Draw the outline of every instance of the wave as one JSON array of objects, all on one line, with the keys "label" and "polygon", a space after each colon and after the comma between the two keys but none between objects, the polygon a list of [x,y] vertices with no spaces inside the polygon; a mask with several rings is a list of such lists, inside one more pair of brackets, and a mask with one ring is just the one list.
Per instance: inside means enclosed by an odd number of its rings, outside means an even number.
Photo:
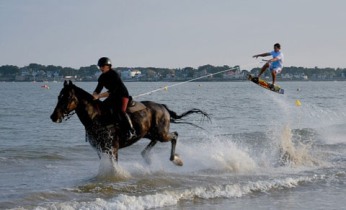
[{"label": "wave", "polygon": [[234,198],[238,198],[255,193],[264,193],[275,190],[281,190],[294,188],[305,183],[309,183],[320,178],[315,175],[312,176],[306,176],[294,178],[287,178],[268,180],[263,180],[252,182],[232,184],[203,186],[195,187],[183,190],[167,190],[145,195],[131,195],[121,194],[108,200],[97,198],[93,201],[80,201],[82,202],[74,201],[47,204],[36,208],[40,210],[47,209],[146,209],[164,207],[177,205],[179,202],[190,201],[197,199]]}]

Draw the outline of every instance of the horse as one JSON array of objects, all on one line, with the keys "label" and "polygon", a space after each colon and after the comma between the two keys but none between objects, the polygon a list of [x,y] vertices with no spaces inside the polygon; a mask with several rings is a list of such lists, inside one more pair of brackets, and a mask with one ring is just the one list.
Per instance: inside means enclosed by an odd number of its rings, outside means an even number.
[{"label": "horse", "polygon": [[205,112],[196,108],[188,110],[180,115],[169,109],[166,105],[157,103],[151,101],[131,102],[142,106],[138,106],[142,108],[130,112],[129,106],[127,111],[132,121],[133,126],[137,134],[135,138],[131,139],[127,139],[124,129],[122,129],[121,122],[123,122],[114,116],[114,110],[104,105],[101,100],[95,100],[91,94],[78,87],[70,81],[65,81],[62,89],[59,94],[57,104],[53,112],[50,117],[53,122],[60,123],[64,120],[68,120],[75,112],[85,128],[86,134],[86,139],[96,151],[100,159],[102,153],[106,153],[118,163],[118,150],[130,146],[141,139],[146,138],[150,140],[150,142],[141,153],[142,156],[147,163],[150,164],[149,152],[154,147],[157,142],[171,142],[171,146],[170,161],[179,166],[183,165],[181,158],[175,152],[178,136],[178,132],[169,132],[170,127],[170,123],[183,123],[193,125],[200,128],[199,126],[189,122],[181,121],[183,118],[191,114],[200,114],[204,118],[210,119],[209,115]]}]

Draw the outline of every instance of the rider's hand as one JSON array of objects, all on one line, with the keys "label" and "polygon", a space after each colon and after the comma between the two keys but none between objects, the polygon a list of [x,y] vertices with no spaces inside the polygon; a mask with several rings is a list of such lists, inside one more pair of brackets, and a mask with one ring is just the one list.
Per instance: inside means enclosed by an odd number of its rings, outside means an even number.
[{"label": "rider's hand", "polygon": [[94,100],[98,100],[99,98],[99,94],[93,94],[93,96]]}]

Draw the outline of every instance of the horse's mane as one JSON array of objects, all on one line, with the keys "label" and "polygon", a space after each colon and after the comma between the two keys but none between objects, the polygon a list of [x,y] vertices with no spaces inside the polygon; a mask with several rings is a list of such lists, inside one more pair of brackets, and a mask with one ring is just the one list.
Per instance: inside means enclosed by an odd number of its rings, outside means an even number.
[{"label": "horse's mane", "polygon": [[89,102],[93,104],[99,104],[103,103],[99,100],[94,100],[93,96],[89,93],[83,89],[73,84],[73,88],[75,89],[76,93],[77,94],[83,98],[84,98]]}]

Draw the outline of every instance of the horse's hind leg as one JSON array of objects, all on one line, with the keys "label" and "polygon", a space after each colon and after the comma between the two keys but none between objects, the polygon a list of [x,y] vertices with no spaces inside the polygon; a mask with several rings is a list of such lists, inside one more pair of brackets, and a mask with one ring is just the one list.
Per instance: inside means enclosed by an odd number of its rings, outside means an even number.
[{"label": "horse's hind leg", "polygon": [[177,132],[173,132],[168,135],[170,138],[171,144],[172,142],[171,153],[170,160],[175,164],[179,166],[182,166],[183,164],[182,160],[179,157],[175,152],[176,145],[178,138],[178,134]]},{"label": "horse's hind leg", "polygon": [[151,161],[148,155],[149,155],[150,150],[152,149],[157,142],[157,140],[151,140],[151,141],[141,153],[142,156],[147,163],[147,164],[151,164]]}]

